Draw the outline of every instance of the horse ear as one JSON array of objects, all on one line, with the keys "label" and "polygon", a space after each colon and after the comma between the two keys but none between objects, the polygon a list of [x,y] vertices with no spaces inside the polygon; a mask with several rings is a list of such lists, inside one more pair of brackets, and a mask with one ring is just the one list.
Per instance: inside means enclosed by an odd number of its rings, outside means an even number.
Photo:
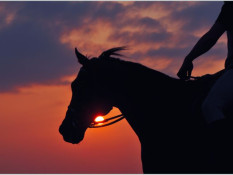
[{"label": "horse ear", "polygon": [[88,58],[81,54],[77,49],[76,47],[75,49],[75,53],[77,57],[79,63],[83,65],[85,65],[89,62]]}]

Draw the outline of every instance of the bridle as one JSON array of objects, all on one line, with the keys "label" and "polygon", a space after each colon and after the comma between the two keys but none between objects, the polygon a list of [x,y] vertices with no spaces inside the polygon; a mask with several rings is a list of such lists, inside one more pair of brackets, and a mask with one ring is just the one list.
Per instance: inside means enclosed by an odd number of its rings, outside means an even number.
[{"label": "bridle", "polygon": [[[102,120],[104,121],[98,122],[93,121],[88,127],[91,128],[99,128],[108,126],[118,122],[123,119],[125,118],[123,114],[120,114],[115,116]],[[77,112],[77,110],[69,106],[68,109],[70,112],[75,113]],[[76,121],[74,120],[73,119],[74,125],[77,125]],[[114,121],[111,121],[112,120]],[[112,122],[109,122],[110,121]]]},{"label": "bridle", "polygon": [[[117,115],[104,120],[100,122],[93,121],[88,127],[91,128],[99,128],[108,126],[118,122],[123,119],[125,118],[123,114],[119,114],[121,115]],[[68,110],[73,113],[76,113],[77,111],[77,110],[69,106],[68,105]],[[79,70],[83,72],[87,70],[83,69],[85,68],[83,67]],[[73,124],[76,125],[77,125],[76,121],[74,120],[73,119]],[[112,120],[114,121],[111,121]],[[109,122],[110,121],[112,122]]]},{"label": "bridle", "polygon": [[[104,119],[101,123],[97,122],[95,122],[95,121],[90,124],[89,127],[90,128],[96,128],[105,127],[113,124],[116,123],[125,118],[123,114],[119,114],[121,115],[118,115],[111,117],[107,119]],[[113,121],[111,121],[110,123],[106,123],[111,120],[115,120]],[[104,124],[105,123],[107,124]]]}]

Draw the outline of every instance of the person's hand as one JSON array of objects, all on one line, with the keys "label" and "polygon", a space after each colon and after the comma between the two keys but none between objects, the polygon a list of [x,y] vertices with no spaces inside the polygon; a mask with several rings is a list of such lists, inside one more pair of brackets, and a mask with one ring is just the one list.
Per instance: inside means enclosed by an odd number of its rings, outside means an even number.
[{"label": "person's hand", "polygon": [[183,80],[187,80],[190,79],[191,74],[193,69],[193,65],[192,61],[187,61],[185,60],[182,65],[178,73],[177,74],[178,77]]}]

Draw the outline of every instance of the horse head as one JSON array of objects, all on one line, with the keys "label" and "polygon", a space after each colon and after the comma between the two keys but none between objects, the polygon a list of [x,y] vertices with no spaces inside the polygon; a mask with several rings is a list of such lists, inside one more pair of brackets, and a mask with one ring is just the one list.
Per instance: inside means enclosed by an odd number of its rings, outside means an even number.
[{"label": "horse head", "polygon": [[114,52],[124,49],[122,48],[115,48],[104,52],[97,58],[88,59],[87,57],[83,55],[75,48],[75,52],[79,62],[82,66],[79,72],[77,77],[71,84],[72,96],[65,118],[60,126],[59,131],[62,135],[65,141],[75,144],[83,140],[84,136],[86,130],[94,120],[96,116],[101,115],[105,115],[112,109],[113,105],[111,89],[107,88],[109,81],[111,77],[107,71],[104,63],[104,59],[112,55],[120,55]]}]

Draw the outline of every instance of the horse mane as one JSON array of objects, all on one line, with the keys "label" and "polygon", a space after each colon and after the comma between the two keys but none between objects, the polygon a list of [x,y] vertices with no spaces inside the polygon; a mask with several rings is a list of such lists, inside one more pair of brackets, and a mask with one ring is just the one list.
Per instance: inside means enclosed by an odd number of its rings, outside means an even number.
[{"label": "horse mane", "polygon": [[[126,50],[128,50],[128,47],[126,46],[121,46],[123,47],[118,47],[112,48],[103,52],[99,57],[99,59],[107,60],[112,63],[115,64],[119,64],[122,66],[126,67],[126,69],[134,71],[135,74],[139,74],[141,76],[146,75],[148,79],[155,78],[155,76],[160,79],[171,79],[175,80],[175,79],[163,73],[156,70],[150,68],[139,63],[137,63],[120,59],[120,57],[126,57],[123,55],[118,53],[118,52]],[[117,58],[112,56],[118,56]]]},{"label": "horse mane", "polygon": [[112,48],[103,52],[99,57],[100,58],[104,58],[102,59],[107,58],[108,58],[112,56],[113,55],[120,56],[124,56],[118,53],[117,52],[125,50],[127,50],[127,46],[120,46],[122,47],[118,47]]}]

